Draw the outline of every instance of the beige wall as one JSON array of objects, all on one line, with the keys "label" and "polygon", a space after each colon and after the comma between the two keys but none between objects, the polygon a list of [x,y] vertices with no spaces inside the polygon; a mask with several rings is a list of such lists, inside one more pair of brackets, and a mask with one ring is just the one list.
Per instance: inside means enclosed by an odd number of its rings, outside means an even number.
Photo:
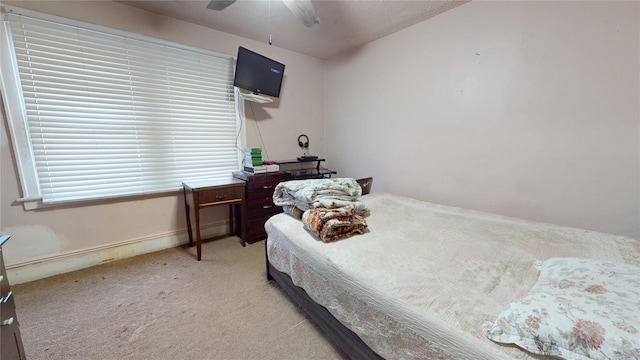
[{"label": "beige wall", "polygon": [[479,2],[465,4],[412,27],[328,60],[325,81],[325,113],[327,157],[342,176],[374,176],[373,190],[403,194],[434,202],[499,213],[518,217],[640,238],[640,143],[639,2]]},{"label": "beige wall", "polygon": [[[323,155],[323,61],[261,43],[173,19],[162,17],[128,6],[108,1],[3,1],[3,3],[167,40],[228,54],[235,56],[239,44],[286,64],[285,77],[280,100],[268,105],[246,103],[247,127],[247,142],[249,146],[265,148],[271,159],[293,158],[301,153],[297,143],[297,135],[307,133],[312,140],[313,152]],[[156,237],[179,237],[183,242],[186,238],[186,224],[182,197],[177,193],[163,196],[48,210],[26,212],[15,200],[21,196],[18,179],[6,128],[6,116],[3,108],[0,138],[0,161],[3,165],[0,175],[0,231],[13,235],[5,250],[5,259],[9,264],[43,258],[57,257],[103,247],[116,243],[152,239]],[[209,209],[203,214],[205,225],[219,225],[226,221],[226,208]]]}]

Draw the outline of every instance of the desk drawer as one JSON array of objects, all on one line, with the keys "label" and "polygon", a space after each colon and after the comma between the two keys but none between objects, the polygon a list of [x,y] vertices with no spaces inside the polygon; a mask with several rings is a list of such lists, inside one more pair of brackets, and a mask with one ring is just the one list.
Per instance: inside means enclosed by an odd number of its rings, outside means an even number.
[{"label": "desk drawer", "polygon": [[282,212],[282,207],[274,205],[270,198],[268,200],[264,201],[257,202],[253,202],[247,206],[247,217],[250,219],[267,216],[270,216],[277,213]]},{"label": "desk drawer", "polygon": [[200,200],[199,202],[201,207],[217,203],[226,201],[239,200],[243,199],[244,195],[244,187],[232,187],[234,188],[218,189],[209,189],[201,190],[197,192]]},{"label": "desk drawer", "polygon": [[249,219],[246,238],[247,243],[252,243],[263,240],[267,238],[266,232],[264,228],[265,222],[273,215],[268,215],[257,218]]},{"label": "desk drawer", "polygon": [[250,181],[247,182],[247,192],[262,191],[268,191],[273,192],[277,184],[285,180],[284,173],[278,173],[273,175],[256,175],[252,176]]},{"label": "desk drawer", "polygon": [[268,202],[272,202],[273,190],[271,189],[261,189],[259,190],[254,191],[250,192],[247,192],[246,197],[247,201],[250,203],[256,203],[265,201]]}]

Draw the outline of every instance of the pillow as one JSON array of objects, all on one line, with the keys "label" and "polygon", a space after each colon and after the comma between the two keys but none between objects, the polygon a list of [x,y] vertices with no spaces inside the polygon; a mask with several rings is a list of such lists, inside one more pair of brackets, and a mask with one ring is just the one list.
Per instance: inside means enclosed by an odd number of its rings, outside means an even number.
[{"label": "pillow", "polygon": [[483,330],[490,339],[499,343],[514,344],[535,354],[549,355],[567,359],[640,359],[640,268],[632,265],[591,259],[571,258],[552,258],[545,261],[536,261],[536,266],[540,271],[539,279],[525,297],[512,303],[500,314],[494,323],[484,323]]}]

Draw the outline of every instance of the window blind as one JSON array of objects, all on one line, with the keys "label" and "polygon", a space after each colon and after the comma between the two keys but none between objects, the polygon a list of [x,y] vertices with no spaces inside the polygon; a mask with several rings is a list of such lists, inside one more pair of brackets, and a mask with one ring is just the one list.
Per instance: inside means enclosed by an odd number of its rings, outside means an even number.
[{"label": "window blind", "polygon": [[7,17],[23,97],[27,131],[30,140],[39,191],[43,204],[161,192],[179,189],[183,180],[226,177],[239,168],[237,144],[238,130],[233,83],[233,58],[180,48],[9,13]]}]

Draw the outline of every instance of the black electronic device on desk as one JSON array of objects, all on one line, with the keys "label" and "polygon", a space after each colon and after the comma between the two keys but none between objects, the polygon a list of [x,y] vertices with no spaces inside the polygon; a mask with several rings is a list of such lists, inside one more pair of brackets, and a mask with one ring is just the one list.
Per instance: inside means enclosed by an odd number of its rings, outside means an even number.
[{"label": "black electronic device on desk", "polygon": [[[308,136],[304,134],[300,134],[297,140],[298,144],[299,147],[305,150],[304,154],[301,156],[297,158],[297,160],[302,162],[318,160],[318,156],[308,154],[309,143],[310,143]],[[319,168],[319,164],[318,162],[318,166]]]},{"label": "black electronic device on desk", "polygon": [[321,167],[321,163],[325,161],[325,159],[315,156],[311,157],[307,156],[301,156],[296,159],[290,160],[278,160],[273,163],[280,165],[280,170],[284,172],[287,180],[310,179],[329,178],[334,174],[338,173],[335,171]]}]

